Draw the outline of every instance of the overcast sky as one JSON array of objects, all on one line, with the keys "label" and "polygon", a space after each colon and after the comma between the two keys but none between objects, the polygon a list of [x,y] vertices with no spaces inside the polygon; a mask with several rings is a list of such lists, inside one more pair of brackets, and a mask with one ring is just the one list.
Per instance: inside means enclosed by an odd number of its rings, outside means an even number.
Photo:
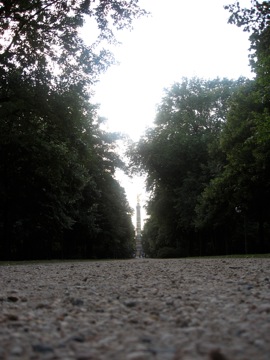
[{"label": "overcast sky", "polygon": [[[140,0],[141,6],[150,11],[152,15],[136,21],[132,32],[125,31],[118,34],[123,44],[113,49],[116,57],[120,64],[112,67],[104,74],[96,88],[95,101],[101,104],[100,109],[101,115],[108,119],[108,125],[110,129],[128,133],[133,139],[137,140],[144,130],[146,126],[151,124],[155,116],[156,104],[160,102],[164,88],[170,86],[173,82],[180,81],[183,76],[188,77],[197,76],[205,78],[225,77],[236,78],[241,75],[250,77],[250,72],[248,64],[248,35],[234,25],[227,24],[229,13],[222,7],[230,1],[220,0]],[[246,0],[242,4],[248,4],[251,2]]]},{"label": "overcast sky", "polygon": [[[100,104],[100,115],[106,117],[108,130],[127,133],[134,140],[138,140],[147,126],[151,126],[155,117],[156,106],[161,100],[164,88],[171,86],[173,82],[180,82],[182,77],[191,77],[196,76],[209,79],[217,77],[237,78],[241,76],[252,77],[248,63],[248,50],[249,46],[248,35],[234,25],[227,24],[229,13],[222,6],[235,1],[225,0],[140,0],[139,4],[151,13],[151,16],[135,21],[133,32],[125,31],[121,32],[118,37],[122,44],[112,50],[120,64],[112,67],[102,75],[96,89],[94,101]],[[122,179],[122,184],[126,189],[128,199],[132,207],[135,207],[137,193],[144,193],[143,182],[137,179],[130,180]],[[249,6],[251,0],[240,0],[240,5]]]}]

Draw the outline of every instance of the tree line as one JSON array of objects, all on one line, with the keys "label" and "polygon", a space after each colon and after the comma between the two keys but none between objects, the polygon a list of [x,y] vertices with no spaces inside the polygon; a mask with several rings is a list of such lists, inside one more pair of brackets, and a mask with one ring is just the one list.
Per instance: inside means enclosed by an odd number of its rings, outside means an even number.
[{"label": "tree line", "polygon": [[[131,221],[131,211],[124,190],[115,179],[116,168],[126,168],[115,149],[120,135],[104,131],[97,106],[91,103],[92,90],[101,73],[115,61],[106,44],[116,42],[115,29],[130,28],[134,19],[147,13],[138,7],[137,0],[122,1],[60,0],[1,0],[0,5],[0,149],[0,260],[15,260],[61,258],[130,258],[134,252],[134,228]],[[147,188],[151,195],[147,207],[148,216],[143,233],[143,243],[146,256],[165,257],[260,252],[269,252],[270,219],[269,200],[270,104],[269,85],[270,75],[269,32],[270,6],[268,1],[261,2],[253,0],[251,9],[242,9],[238,3],[226,7],[230,14],[229,22],[237,25],[250,32],[250,63],[255,76],[254,80],[204,79],[184,79],[167,90],[158,110],[154,126],[136,143],[129,148],[130,167],[147,175]],[[80,36],[80,31],[87,19],[96,25],[97,37],[88,46]]]},{"label": "tree line", "polygon": [[146,183],[150,196],[147,206],[148,217],[143,230],[143,244],[146,255],[153,257],[169,257],[256,253],[264,253],[270,251],[270,123],[270,5],[268,1],[261,2],[253,0],[251,8],[242,9],[238,3],[224,7],[230,12],[229,22],[243,28],[250,33],[250,66],[255,75],[253,80],[242,78],[234,80],[216,78],[211,80],[196,78],[188,79],[184,78],[181,83],[176,83],[166,91],[158,109],[154,126],[146,131],[139,141],[131,146],[128,152],[132,169],[146,174]]},{"label": "tree line", "polygon": [[[104,44],[115,41],[115,29],[132,27],[132,20],[146,13],[137,4],[137,0],[122,1],[58,0],[1,0],[0,5],[0,151],[1,155],[0,170],[0,260],[14,260],[64,258],[116,258],[132,256],[134,249],[134,230],[131,220],[132,211],[127,201],[124,190],[115,179],[115,169],[124,166],[116,151],[116,146],[119,135],[105,132],[102,128],[97,106],[91,104],[92,89],[99,76],[115,60]],[[88,46],[80,37],[80,30],[88,18],[95,24],[97,31],[96,39]]]}]

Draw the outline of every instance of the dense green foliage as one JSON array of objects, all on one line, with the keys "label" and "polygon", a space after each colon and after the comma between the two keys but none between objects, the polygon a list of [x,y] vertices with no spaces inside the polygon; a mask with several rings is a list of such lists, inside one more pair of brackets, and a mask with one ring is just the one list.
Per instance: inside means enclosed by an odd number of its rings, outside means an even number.
[{"label": "dense green foliage", "polygon": [[[0,118],[0,151],[1,155],[0,170],[0,258],[9,260],[47,258],[129,257],[133,254],[134,231],[131,219],[131,210],[127,202],[124,190],[114,178],[115,168],[123,165],[114,148],[119,136],[102,131],[96,107],[89,103],[90,86],[97,78],[99,73],[113,61],[110,53],[100,47],[100,40],[114,41],[113,27],[121,28],[130,25],[133,18],[145,13],[137,7],[137,0],[123,1],[65,1],[59,0],[13,1],[0,1]],[[85,45],[78,35],[86,17],[96,21],[99,31],[99,38],[90,46]]]},{"label": "dense green foliage", "polygon": [[[86,0],[70,0],[66,1],[60,0],[1,0],[0,5],[0,62],[1,76],[20,67],[24,74],[28,74],[37,80],[46,83],[61,83],[61,87],[75,85],[81,87],[94,81],[101,70],[105,69],[112,62],[112,54],[101,46],[100,42],[105,39],[110,42],[115,41],[114,28],[130,27],[133,19],[146,13],[137,6],[137,0],[121,1],[112,1],[102,0],[98,1]],[[97,31],[97,36],[88,46],[84,43],[79,35],[82,27],[87,18]],[[89,34],[89,39],[93,38],[93,34]]]},{"label": "dense green foliage", "polygon": [[238,3],[227,7],[231,13],[230,21],[250,31],[251,51],[251,66],[256,75],[254,80],[239,79],[235,81],[224,79],[205,80],[199,79],[183,79],[181,84],[176,83],[166,93],[158,109],[154,127],[148,130],[138,143],[131,147],[129,155],[134,168],[145,173],[147,177],[147,185],[150,196],[147,207],[149,217],[145,225],[143,235],[144,250],[148,256],[167,257],[201,255],[212,255],[270,251],[270,213],[268,204],[270,200],[270,156],[270,94],[269,90],[270,76],[270,55],[269,51],[270,11],[269,2],[253,1],[253,7],[249,9],[241,9]]}]

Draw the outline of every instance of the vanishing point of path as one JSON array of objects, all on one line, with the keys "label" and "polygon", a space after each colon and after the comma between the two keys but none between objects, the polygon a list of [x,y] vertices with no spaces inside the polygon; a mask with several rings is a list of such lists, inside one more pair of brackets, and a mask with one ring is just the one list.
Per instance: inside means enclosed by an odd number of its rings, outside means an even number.
[{"label": "vanishing point of path", "polygon": [[87,262],[67,262],[0,266],[0,359],[9,360],[27,359],[100,360],[106,359],[119,360],[194,360],[198,359],[219,360],[270,360],[270,259],[176,259],[170,260],[136,259],[119,261]]}]

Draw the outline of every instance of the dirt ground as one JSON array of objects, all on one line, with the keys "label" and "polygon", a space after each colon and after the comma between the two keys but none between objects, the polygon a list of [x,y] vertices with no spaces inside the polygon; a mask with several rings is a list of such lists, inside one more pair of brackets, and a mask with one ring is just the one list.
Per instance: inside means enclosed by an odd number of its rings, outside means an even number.
[{"label": "dirt ground", "polygon": [[0,266],[0,359],[16,360],[21,359],[55,359],[100,360],[104,359],[127,360],[146,360],[150,359],[171,360],[194,360],[198,359],[219,360],[270,360],[270,259],[249,259],[169,259],[163,260],[145,259],[93,262],[68,262],[12,265]]}]

